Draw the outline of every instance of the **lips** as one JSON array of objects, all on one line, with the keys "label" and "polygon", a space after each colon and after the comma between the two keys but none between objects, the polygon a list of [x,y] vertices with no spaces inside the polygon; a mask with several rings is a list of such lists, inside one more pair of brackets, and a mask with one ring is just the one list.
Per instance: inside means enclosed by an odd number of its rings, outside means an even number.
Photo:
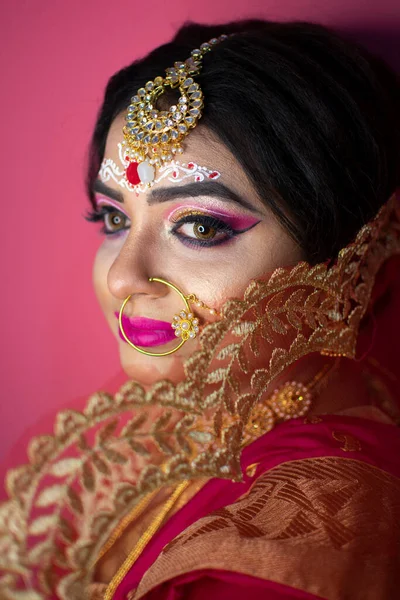
[{"label": "lips", "polygon": [[[168,322],[141,317],[130,318],[122,314],[122,324],[126,335],[133,344],[143,347],[151,347],[165,344],[175,339],[175,332],[170,323]],[[119,335],[122,340],[126,342],[126,341],[119,327]],[[115,315],[118,320],[119,317],[119,313],[115,312]]]}]

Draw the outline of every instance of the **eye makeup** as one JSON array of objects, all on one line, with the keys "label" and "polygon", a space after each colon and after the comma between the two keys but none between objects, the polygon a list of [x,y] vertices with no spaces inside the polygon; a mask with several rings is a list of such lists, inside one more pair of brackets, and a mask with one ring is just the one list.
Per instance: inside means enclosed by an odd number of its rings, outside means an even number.
[{"label": "eye makeup", "polygon": [[[183,245],[194,247],[210,247],[222,244],[229,241],[233,238],[248,231],[258,224],[262,220],[254,216],[206,207],[182,205],[176,206],[165,215],[168,221],[173,224],[170,233],[178,239]],[[107,197],[95,195],[96,209],[87,216],[87,221],[98,222],[103,221],[101,232],[106,235],[117,237],[127,231],[131,227],[126,222],[129,218],[119,203]]]},{"label": "eye makeup", "polygon": [[168,220],[172,221],[174,223],[189,216],[208,216],[217,220],[219,220],[234,230],[239,231],[247,230],[259,223],[261,220],[249,215],[241,215],[233,213],[196,206],[188,206],[187,204],[176,207],[166,215]]},{"label": "eye makeup", "polygon": [[199,207],[189,207],[186,205],[173,209],[167,216],[168,220],[174,224],[170,232],[176,237],[185,245],[195,247],[210,247],[223,244],[230,241],[233,238],[247,231],[259,223],[260,219],[246,215],[239,215],[222,211],[217,211],[209,209],[199,209]]},{"label": "eye makeup", "polygon": [[[103,225],[99,233],[109,236],[113,236],[115,238],[125,233],[130,228],[125,224],[129,217],[121,208],[120,204],[115,202],[111,199],[99,196],[95,196],[96,209],[90,212],[85,218],[90,222],[103,222]],[[120,222],[115,222],[117,218]],[[116,226],[116,230],[112,228]]]},{"label": "eye makeup", "polygon": [[124,211],[120,203],[110,198],[96,194],[94,197],[94,199],[96,207],[107,205],[113,206],[115,208],[120,212],[124,214],[127,218],[129,218],[128,214]]}]

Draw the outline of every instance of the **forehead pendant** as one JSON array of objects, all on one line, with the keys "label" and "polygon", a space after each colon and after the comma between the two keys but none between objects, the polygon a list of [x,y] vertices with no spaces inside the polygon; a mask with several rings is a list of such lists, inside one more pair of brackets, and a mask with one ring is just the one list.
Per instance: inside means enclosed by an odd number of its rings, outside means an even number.
[{"label": "forehead pendant", "polygon": [[[157,76],[153,81],[148,81],[132,98],[125,118],[126,122],[123,128],[124,140],[122,144],[123,159],[126,166],[125,175],[128,186],[134,190],[143,183],[150,187],[155,183],[157,169],[172,161],[175,155],[183,152],[181,143],[190,130],[194,128],[202,115],[203,101],[203,94],[199,85],[193,79],[201,70],[203,56],[219,43],[227,39],[228,35],[223,35],[212,39],[191,52],[191,56],[183,62],[175,62],[174,66],[166,70],[166,77]],[[169,88],[179,90],[180,96],[177,103],[165,111],[161,111],[156,108],[157,99]]]}]

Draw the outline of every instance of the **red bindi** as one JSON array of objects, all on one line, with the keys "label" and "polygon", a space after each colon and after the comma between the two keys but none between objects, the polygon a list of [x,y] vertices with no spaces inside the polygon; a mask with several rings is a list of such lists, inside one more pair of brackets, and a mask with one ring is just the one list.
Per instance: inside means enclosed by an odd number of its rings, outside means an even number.
[{"label": "red bindi", "polygon": [[138,174],[138,163],[136,162],[131,162],[127,168],[126,171],[126,177],[129,182],[133,185],[136,185],[140,183],[140,178]]}]

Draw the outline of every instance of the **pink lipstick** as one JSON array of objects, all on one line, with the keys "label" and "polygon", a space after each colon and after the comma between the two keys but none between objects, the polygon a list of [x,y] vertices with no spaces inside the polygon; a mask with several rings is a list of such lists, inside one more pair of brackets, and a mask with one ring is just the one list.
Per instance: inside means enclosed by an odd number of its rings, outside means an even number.
[{"label": "pink lipstick", "polygon": [[[125,315],[122,315],[122,324],[126,335],[133,344],[143,347],[150,347],[163,345],[175,339],[175,332],[170,323],[168,322],[141,317],[130,318]],[[119,327],[119,335],[122,340],[126,342],[126,341]],[[114,312],[117,319],[119,318],[119,312]]]}]

